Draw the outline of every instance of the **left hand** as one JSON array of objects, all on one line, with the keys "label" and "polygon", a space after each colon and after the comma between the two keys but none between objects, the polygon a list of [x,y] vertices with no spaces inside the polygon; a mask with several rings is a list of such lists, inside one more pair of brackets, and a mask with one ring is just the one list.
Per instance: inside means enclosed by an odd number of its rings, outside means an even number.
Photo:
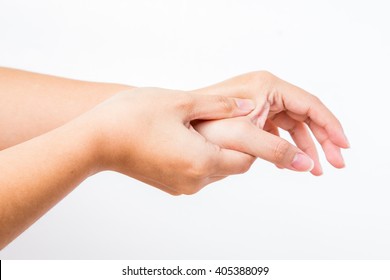
[{"label": "left hand", "polygon": [[[259,71],[242,75],[205,88],[193,91],[198,94],[219,95],[242,98],[250,98],[256,102],[256,108],[248,116],[222,120],[201,122],[195,124],[195,129],[211,141],[223,147],[244,152],[271,162],[282,168],[286,168],[297,171],[310,171],[314,175],[321,175],[322,171],[314,141],[310,135],[309,128],[321,145],[327,159],[336,168],[345,167],[340,148],[348,148],[349,144],[339,121],[323,103],[315,96],[264,71]],[[296,146],[279,137],[278,128],[281,128],[289,132]]]}]

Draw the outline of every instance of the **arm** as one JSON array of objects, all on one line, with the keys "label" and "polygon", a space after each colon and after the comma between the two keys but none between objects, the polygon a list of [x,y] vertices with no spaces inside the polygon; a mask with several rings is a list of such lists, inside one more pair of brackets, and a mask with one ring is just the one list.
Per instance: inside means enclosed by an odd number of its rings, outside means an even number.
[{"label": "arm", "polygon": [[88,176],[93,174],[99,170],[96,164],[97,157],[96,142],[93,135],[93,130],[84,124],[78,122],[59,128],[41,136],[4,150],[0,152],[0,249],[10,242],[71,191]]},{"label": "arm", "polygon": [[197,119],[218,119],[246,115],[254,108],[253,102],[216,96],[201,96],[174,91],[158,89],[136,89],[116,94],[91,110],[60,127],[44,134],[4,150],[0,152],[0,248],[4,247],[70,192],[87,177],[102,170],[114,170],[135,178],[172,194],[190,194],[200,190],[204,186],[231,174],[241,173],[248,169],[251,163],[252,157],[243,153],[222,149],[208,141],[192,129],[190,122]]},{"label": "arm", "polygon": [[[331,112],[314,96],[264,71],[259,71],[238,76],[214,85],[201,89],[193,91],[198,94],[215,95],[223,95],[232,97],[251,98],[256,102],[256,108],[247,119],[242,117],[242,121],[230,120],[216,122],[198,123],[196,129],[208,138],[218,144],[228,148],[241,151],[274,163],[279,167],[300,171],[310,170],[314,160],[314,168],[310,171],[315,175],[321,175],[322,171],[315,145],[308,131],[307,126],[311,129],[317,140],[322,146],[329,162],[336,167],[340,168],[345,165],[339,148],[345,148],[349,145],[343,132],[341,125]],[[3,132],[0,136],[0,150],[39,135],[63,124],[81,114],[121,90],[131,88],[130,86],[102,83],[84,82],[4,68],[0,68],[0,102],[3,106],[0,111],[0,128]],[[289,131],[297,147],[278,137],[278,127]],[[300,160],[292,166],[295,156],[301,154]],[[249,137],[242,137],[242,135],[252,135]]]},{"label": "arm", "polygon": [[62,78],[13,69],[5,68],[0,67],[0,132],[0,150],[25,141],[62,125],[87,111],[116,93],[123,90],[131,89],[131,86],[107,83],[88,82]]}]

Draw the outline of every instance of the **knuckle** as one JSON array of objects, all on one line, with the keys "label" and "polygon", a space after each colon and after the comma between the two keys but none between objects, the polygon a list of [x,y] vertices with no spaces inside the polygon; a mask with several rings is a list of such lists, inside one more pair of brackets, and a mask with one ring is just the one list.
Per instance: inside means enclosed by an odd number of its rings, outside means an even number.
[{"label": "knuckle", "polygon": [[244,161],[243,162],[241,165],[240,169],[238,170],[237,174],[242,174],[247,172],[250,168],[255,159],[254,157],[248,156],[248,158]]},{"label": "knuckle", "polygon": [[[196,155],[198,156],[189,157],[184,161],[181,162],[182,166],[186,170],[181,175],[174,179],[174,182],[170,184],[173,190],[174,188],[174,193],[171,195],[192,195],[197,193],[206,186],[209,178],[213,168],[212,162],[210,157]],[[250,167],[251,163],[250,160],[243,165],[243,173]]]},{"label": "knuckle", "polygon": [[181,95],[176,98],[175,105],[175,106],[179,111],[192,112],[194,108],[194,97],[188,94],[179,94]]},{"label": "knuckle", "polygon": [[269,72],[264,70],[259,70],[261,71],[257,71],[249,73],[247,81],[247,85],[251,91],[252,90],[256,89],[257,90],[262,90],[266,91],[273,88],[273,84],[274,85],[278,82],[278,78],[276,76]]},{"label": "knuckle", "polygon": [[175,196],[179,196],[183,194],[183,193],[177,190],[171,190],[167,191],[170,195]]},{"label": "knuckle", "polygon": [[191,192],[191,183],[188,183],[188,179],[187,181],[186,178],[181,178],[183,179],[178,180],[180,179],[175,180],[175,182],[170,185],[171,189],[170,187],[169,193],[174,196],[179,196],[184,195],[190,192]]},{"label": "knuckle", "polygon": [[283,163],[289,151],[290,147],[290,145],[286,140],[282,139],[281,139],[275,147],[273,154],[274,163],[280,164]]},{"label": "knuckle", "polygon": [[183,180],[178,184],[176,188],[176,192],[180,195],[191,195],[195,194],[201,190],[204,186],[204,180],[200,180],[186,179],[188,180]]},{"label": "knuckle", "polygon": [[245,173],[250,169],[256,158],[252,156],[249,156],[246,162],[243,167],[244,167],[243,172],[244,173]]},{"label": "knuckle", "polygon": [[233,111],[235,108],[234,101],[226,97],[222,96],[216,96],[217,100],[216,102],[222,107],[224,111],[229,112]]},{"label": "knuckle", "polygon": [[274,77],[274,75],[270,72],[266,70],[258,70],[260,71],[256,71],[257,75],[263,77],[263,78],[266,77]]},{"label": "knuckle", "polygon": [[322,104],[322,102],[320,98],[315,95],[311,94],[311,98],[313,103],[316,104]]},{"label": "knuckle", "polygon": [[263,83],[267,81],[271,81],[275,79],[277,77],[270,72],[265,70],[261,70],[253,73],[254,77],[255,78],[257,82]]},{"label": "knuckle", "polygon": [[193,180],[194,181],[198,181],[206,177],[207,177],[208,171],[208,160],[204,157],[198,157],[198,158],[191,160],[187,173],[188,178]]},{"label": "knuckle", "polygon": [[189,184],[185,186],[184,185],[182,192],[183,195],[193,195],[197,193],[201,190],[203,186],[202,186],[198,184]]}]

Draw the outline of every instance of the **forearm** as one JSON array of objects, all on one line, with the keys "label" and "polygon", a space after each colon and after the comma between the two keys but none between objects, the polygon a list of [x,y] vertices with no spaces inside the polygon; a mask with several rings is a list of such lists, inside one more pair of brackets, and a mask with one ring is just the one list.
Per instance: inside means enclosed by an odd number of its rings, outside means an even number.
[{"label": "forearm", "polygon": [[130,89],[130,86],[116,84],[89,82],[74,80],[0,67],[0,132],[0,150],[20,143],[51,130],[62,125],[78,116],[120,91]]},{"label": "forearm", "polygon": [[153,88],[144,88],[121,92],[82,115],[60,127],[42,135],[4,150],[0,152],[0,248],[5,246],[71,191],[87,177],[102,170],[110,170],[117,171],[157,187],[171,194],[192,194],[208,184],[230,174],[237,174],[248,168],[252,161],[252,157],[246,154],[223,149],[207,141],[188,125],[194,120],[226,118],[247,115],[254,107],[252,101],[210,96],[203,96],[176,91]]},{"label": "forearm", "polygon": [[77,120],[63,126],[45,134],[15,146],[11,147],[0,152],[0,249],[4,247],[32,224],[76,187],[82,181],[99,170],[97,155],[98,155],[90,125]]}]

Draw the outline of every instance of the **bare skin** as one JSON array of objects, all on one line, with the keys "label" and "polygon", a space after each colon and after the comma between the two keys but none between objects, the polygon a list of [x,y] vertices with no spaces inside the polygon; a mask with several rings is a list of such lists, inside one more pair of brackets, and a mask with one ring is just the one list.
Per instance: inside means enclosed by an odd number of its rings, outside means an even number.
[{"label": "bare skin", "polygon": [[[349,148],[349,143],[338,120],[326,106],[315,96],[298,87],[288,83],[265,71],[259,71],[238,76],[222,82],[193,92],[200,94],[212,94],[253,99],[256,103],[256,108],[247,116],[239,118],[196,124],[196,129],[209,139],[224,147],[241,151],[274,163],[279,167],[303,171],[308,162],[300,162],[298,169],[291,164],[296,153],[293,146],[279,137],[278,128],[288,131],[297,147],[311,158],[314,164],[310,172],[314,175],[322,175],[322,169],[314,142],[309,132],[309,128],[316,139],[321,145],[327,159],[334,167],[341,168],[345,166],[341,152],[341,148]],[[234,138],[234,133],[240,134]]]},{"label": "bare skin", "polygon": [[[316,98],[264,72],[250,73],[197,91],[185,92],[154,88],[135,88],[123,85],[83,82],[9,69],[0,68],[0,148],[0,248],[4,247],[49,210],[86,178],[103,170],[114,170],[147,183],[173,195],[195,193],[208,184],[233,174],[244,173],[258,156],[277,165],[299,171],[309,171],[312,167],[311,156],[316,164],[312,172],[318,176],[318,157],[310,139],[300,127],[306,121],[322,145],[329,161],[338,168],[344,166],[339,149],[349,146],[337,120]],[[277,136],[276,126],[293,131],[298,148]],[[269,87],[260,87],[264,78],[273,79],[274,85],[269,82]],[[282,114],[287,114],[296,121],[291,127],[291,121]],[[304,101],[298,104],[292,100],[298,97]],[[280,107],[279,98],[284,98],[284,107]],[[293,164],[297,154],[302,155],[297,163]],[[288,92],[293,92],[291,97],[283,96]]]},{"label": "bare skin", "polygon": [[62,125],[87,111],[116,93],[124,90],[131,89],[134,87],[123,85],[104,83],[85,82],[13,69],[5,68],[0,67],[0,128],[2,132],[0,135],[0,150],[25,141],[29,139],[42,134]]}]

